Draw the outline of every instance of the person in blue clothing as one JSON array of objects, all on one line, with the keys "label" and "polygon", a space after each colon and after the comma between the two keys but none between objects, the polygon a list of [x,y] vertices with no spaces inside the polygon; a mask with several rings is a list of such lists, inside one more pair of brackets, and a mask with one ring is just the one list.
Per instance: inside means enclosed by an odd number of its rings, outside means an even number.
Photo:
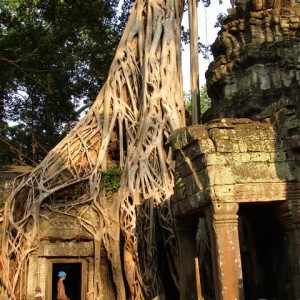
[{"label": "person in blue clothing", "polygon": [[58,274],[58,279],[59,277],[57,284],[57,300],[66,300],[68,299],[65,293],[65,287],[63,281],[64,281],[66,277],[66,273],[64,271],[60,271]]}]

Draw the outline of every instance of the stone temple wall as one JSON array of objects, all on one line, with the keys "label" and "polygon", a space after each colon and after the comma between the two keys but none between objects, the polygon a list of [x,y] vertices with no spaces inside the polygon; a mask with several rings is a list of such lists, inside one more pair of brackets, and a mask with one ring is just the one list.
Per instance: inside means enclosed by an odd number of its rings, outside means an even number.
[{"label": "stone temple wall", "polygon": [[190,214],[195,210],[203,209],[213,201],[220,202],[248,202],[281,200],[286,198],[286,182],[292,184],[300,180],[300,174],[291,169],[289,162],[294,162],[293,158],[287,156],[284,141],[277,137],[273,126],[268,123],[254,122],[248,119],[218,119],[204,125],[192,126],[177,131],[173,146],[176,152],[175,193],[173,201],[174,216],[181,216]]},{"label": "stone temple wall", "polygon": [[203,115],[202,124],[178,130],[170,140],[174,151],[175,167],[175,192],[172,203],[180,256],[181,299],[196,299],[197,292],[192,293],[191,280],[196,275],[191,272],[194,266],[193,257],[199,256],[203,291],[209,299],[269,299],[296,300],[300,299],[300,117],[300,4],[294,0],[238,0],[234,9],[229,10],[216,40],[212,46],[214,58],[206,73],[208,95],[212,101],[212,107]]},{"label": "stone temple wall", "polygon": [[[52,284],[57,281],[57,268],[62,267],[66,270],[71,270],[67,278],[70,283],[66,283],[67,294],[75,294],[74,290],[77,290],[76,299],[90,299],[92,294],[89,290],[93,287],[94,261],[94,241],[92,236],[85,230],[74,216],[77,212],[70,210],[64,214],[47,209],[47,204],[41,208],[39,230],[38,245],[35,251],[29,255],[28,269],[27,294],[28,299],[34,299],[36,285],[40,287],[46,299],[52,299],[56,291],[56,286]],[[28,172],[31,168],[27,167],[11,166],[1,167],[0,174],[0,199],[4,203],[12,190],[14,181],[17,180],[18,176]],[[100,273],[102,285],[101,290],[103,296],[113,300],[116,297],[110,268],[105,250],[102,246],[100,256]],[[92,223],[94,218],[92,211],[87,207],[78,207],[75,209],[84,209],[86,212],[85,216],[89,215],[89,219]],[[0,298],[9,299],[2,287],[0,287]],[[3,220],[3,205],[0,206],[0,224]],[[0,263],[0,279],[3,275],[3,269]],[[2,234],[0,226],[0,239]],[[75,282],[78,286],[74,286]],[[58,206],[60,202],[58,199]]]},{"label": "stone temple wall", "polygon": [[[216,299],[245,299],[269,298],[282,299],[298,299],[300,295],[299,283],[300,277],[300,268],[293,262],[300,261],[300,200],[300,160],[296,151],[290,150],[285,138],[277,135],[276,128],[268,121],[263,122],[242,118],[225,118],[213,120],[203,125],[196,125],[178,130],[170,140],[175,156],[175,192],[172,202],[172,208],[175,219],[179,247],[182,279],[181,294],[187,293],[182,299],[192,299],[190,281],[193,276],[189,273],[193,266],[193,256],[200,255],[201,275],[206,296]],[[265,265],[257,257],[272,257]],[[204,248],[202,254],[194,252],[196,248]],[[209,281],[208,271],[213,273],[213,280]],[[202,240],[196,240],[198,235],[203,236]],[[213,286],[212,294],[206,293]],[[272,266],[272,272],[267,269]],[[267,288],[272,283],[272,289]]]}]

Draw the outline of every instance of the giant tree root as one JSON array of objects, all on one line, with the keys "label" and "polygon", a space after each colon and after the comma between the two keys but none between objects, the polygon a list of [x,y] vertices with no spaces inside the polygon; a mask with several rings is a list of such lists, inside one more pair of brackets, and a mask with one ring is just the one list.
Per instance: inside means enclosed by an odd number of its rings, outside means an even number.
[{"label": "giant tree root", "polygon": [[[89,292],[93,299],[99,299],[103,296],[97,287],[101,286],[100,269],[100,246],[104,245],[111,264],[118,300],[126,300],[125,285],[127,285],[131,299],[150,299],[165,293],[157,269],[156,227],[161,225],[165,229],[169,250],[175,251],[169,205],[169,201],[173,191],[173,166],[171,150],[166,148],[165,143],[169,135],[176,129],[184,126],[184,108],[182,92],[180,37],[180,26],[184,2],[175,0],[136,0],[110,70],[107,81],[101,90],[88,114],[81,120],[65,139],[61,141],[31,173],[23,177],[20,184],[15,188],[5,207],[1,255],[9,272],[13,290],[20,300],[26,292],[28,255],[38,247],[39,233],[40,209],[44,208],[73,217],[93,236],[95,247],[93,288]],[[103,171],[111,168],[114,163],[121,171],[120,188],[113,194],[108,195],[103,185]],[[74,193],[76,189],[76,199],[67,198],[67,202],[61,203],[57,200]],[[158,206],[158,218],[154,218],[153,212]],[[142,256],[139,251],[141,248],[145,251]],[[95,220],[88,218],[92,214]],[[3,284],[8,284],[2,277]]]}]

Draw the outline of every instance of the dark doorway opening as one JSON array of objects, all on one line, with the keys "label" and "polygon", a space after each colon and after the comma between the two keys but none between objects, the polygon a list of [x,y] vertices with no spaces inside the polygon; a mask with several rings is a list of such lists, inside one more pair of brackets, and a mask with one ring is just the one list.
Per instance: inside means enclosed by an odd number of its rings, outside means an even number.
[{"label": "dark doorway opening", "polygon": [[245,300],[251,300],[261,298],[283,300],[288,299],[284,289],[288,281],[288,266],[286,248],[284,236],[284,231],[281,225],[278,221],[274,209],[274,204],[269,203],[267,204],[241,204],[239,211],[239,235],[241,255],[243,276]]},{"label": "dark doorway opening", "polygon": [[82,278],[81,273],[82,275],[82,264],[80,263],[53,263],[52,274],[52,300],[56,300],[57,298],[57,287],[58,275],[59,271],[64,271],[67,275],[65,280],[64,281],[65,288],[66,292],[66,294],[70,299],[75,300],[81,300],[81,296]]}]

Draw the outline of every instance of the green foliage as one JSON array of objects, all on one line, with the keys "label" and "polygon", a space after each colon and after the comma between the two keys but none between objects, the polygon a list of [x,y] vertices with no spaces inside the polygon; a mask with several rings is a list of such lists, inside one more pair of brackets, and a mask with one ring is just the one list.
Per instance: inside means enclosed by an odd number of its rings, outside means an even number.
[{"label": "green foliage", "polygon": [[[13,0],[2,0],[0,6],[0,100],[4,99],[4,110],[0,111],[0,119],[5,112],[5,120],[18,125],[5,131],[6,138],[12,140],[32,159],[38,162],[45,156],[46,152],[53,148],[61,139],[64,126],[69,120],[74,118],[79,107],[85,103],[94,100],[101,86],[104,82],[118,41],[116,23],[117,1],[113,0]],[[29,162],[22,158],[27,163]]]},{"label": "green foliage", "polygon": [[101,175],[101,188],[105,190],[105,193],[107,197],[113,196],[112,195],[116,192],[117,192],[120,186],[121,172],[121,170],[116,168],[112,169],[103,171],[100,171]]},{"label": "green foliage", "polygon": [[[207,93],[207,89],[206,84],[200,87],[200,99],[201,115],[203,115],[207,109],[211,107],[211,100],[208,95]],[[192,109],[191,106],[191,94],[189,91],[188,93],[184,92],[184,98],[186,110],[187,110],[190,114]]]},{"label": "green foliage", "polygon": [[12,164],[14,156],[12,151],[11,150],[8,146],[8,145],[4,143],[2,139],[6,140],[6,135],[8,128],[7,123],[3,121],[0,118],[0,165],[3,165]]}]

